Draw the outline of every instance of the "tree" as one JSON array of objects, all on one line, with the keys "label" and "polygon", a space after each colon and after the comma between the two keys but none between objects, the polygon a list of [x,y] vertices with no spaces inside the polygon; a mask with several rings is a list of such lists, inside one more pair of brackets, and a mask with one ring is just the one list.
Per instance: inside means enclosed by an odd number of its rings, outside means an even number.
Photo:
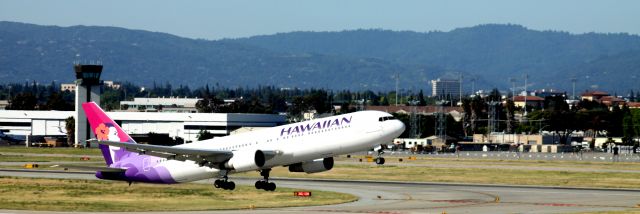
[{"label": "tree", "polygon": [[224,101],[215,97],[216,96],[211,96],[207,98],[204,98],[196,103],[196,109],[201,113],[217,113],[221,112],[221,108],[223,104],[224,106]]},{"label": "tree", "polygon": [[293,99],[292,104],[290,108],[288,108],[288,115],[293,118],[296,119],[301,119],[302,117],[303,112],[307,110],[309,108],[307,103],[305,101],[304,97],[300,96],[295,96],[297,97],[293,97]]},{"label": "tree", "polygon": [[34,110],[36,109],[37,101],[36,97],[31,93],[20,93],[12,98],[9,102],[9,105],[5,108],[8,110]]},{"label": "tree", "polygon": [[72,116],[65,119],[65,130],[67,138],[67,145],[70,146],[70,147],[75,145],[75,120]]},{"label": "tree", "polygon": [[389,102],[387,97],[385,96],[381,96],[380,99],[380,105],[383,106],[389,106]]},{"label": "tree", "polygon": [[418,105],[421,106],[425,106],[427,105],[426,101],[424,97],[423,90],[421,89],[418,95]]},{"label": "tree", "polygon": [[623,129],[623,134],[625,141],[625,143],[630,143],[630,142],[636,135],[633,119],[633,116],[628,106],[625,105],[622,110],[624,116],[623,117],[623,125],[622,123]]},{"label": "tree", "polygon": [[469,135],[470,130],[469,130],[471,127],[471,117],[472,113],[471,106],[471,100],[467,98],[463,98],[462,103],[463,113],[464,111],[463,118],[463,123],[462,123],[464,135],[467,136]]},{"label": "tree", "polygon": [[[304,97],[304,101],[307,103],[308,107],[310,107],[314,109],[319,114],[330,112],[330,108],[327,97],[327,92],[323,90],[315,90],[317,91],[313,91],[308,95]],[[311,110],[307,108],[306,110]]]},{"label": "tree", "polygon": [[64,100],[62,95],[56,92],[52,92],[54,93],[51,93],[44,107],[39,109],[44,110],[50,110],[69,111],[74,110],[74,108],[73,104],[69,103]]},{"label": "tree", "polygon": [[485,108],[486,104],[485,101],[478,96],[475,96],[471,101],[470,105],[471,115],[470,119],[471,123],[471,127],[472,133],[476,134],[477,133],[481,133],[483,132],[479,132],[479,130],[477,126],[477,120],[483,116],[483,112]]},{"label": "tree", "polygon": [[486,98],[486,101],[501,101],[502,99],[502,98],[501,94],[497,88],[494,88],[489,94]]},{"label": "tree", "polygon": [[197,140],[200,141],[208,139],[210,139],[214,138],[214,135],[208,131],[206,130],[200,130],[197,136]]},{"label": "tree", "polygon": [[566,101],[565,97],[559,96],[549,96],[544,98],[544,108],[548,110],[555,111],[565,111],[569,110],[569,106]]},{"label": "tree", "polygon": [[116,109],[120,109],[119,104],[121,100],[121,91],[107,88],[106,87],[101,95],[101,100],[100,104],[106,111],[110,111]]},{"label": "tree", "polygon": [[552,110],[546,109],[548,110],[537,110],[529,114],[528,117],[533,120],[538,120],[545,121],[548,127],[546,130],[554,131],[560,138],[559,142],[567,144],[570,136],[574,131],[579,129],[579,123],[576,117],[576,113],[572,111],[566,110],[556,109]]},{"label": "tree", "polygon": [[608,125],[607,130],[608,136],[612,136],[619,137],[623,136],[623,123],[624,113],[619,106],[616,105],[612,107],[612,108],[608,115]]}]

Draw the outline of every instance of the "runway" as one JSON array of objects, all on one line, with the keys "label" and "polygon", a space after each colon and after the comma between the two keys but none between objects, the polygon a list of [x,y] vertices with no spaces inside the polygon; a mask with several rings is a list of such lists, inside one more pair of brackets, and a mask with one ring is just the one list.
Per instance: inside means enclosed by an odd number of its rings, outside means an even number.
[{"label": "runway", "polygon": [[[344,192],[359,196],[360,200],[351,203],[325,206],[250,210],[253,213],[390,213],[537,213],[565,213],[624,210],[640,209],[640,190],[583,189],[569,188],[514,186],[477,185],[465,184],[384,182],[365,181],[321,180],[272,178],[278,185],[287,187]],[[53,178],[96,179],[92,173],[81,172],[71,173],[48,173],[17,170],[0,170],[0,176],[48,177]],[[231,178],[239,184],[253,185],[255,178]],[[30,211],[0,210],[3,213],[39,213]],[[240,210],[234,211],[228,210],[223,213],[247,213],[249,210]],[[180,212],[193,214],[198,213],[217,213],[215,212]],[[210,183],[213,181],[202,181]]]}]

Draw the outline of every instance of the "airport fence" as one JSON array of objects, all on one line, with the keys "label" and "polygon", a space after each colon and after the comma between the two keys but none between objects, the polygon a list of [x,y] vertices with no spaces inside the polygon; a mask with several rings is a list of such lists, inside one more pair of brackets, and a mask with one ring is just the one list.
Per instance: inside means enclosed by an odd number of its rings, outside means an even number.
[{"label": "airport fence", "polygon": [[[481,159],[491,159],[514,160],[545,160],[568,161],[586,161],[609,162],[640,162],[640,153],[632,154],[634,153],[624,153],[616,156],[611,153],[597,152],[586,152],[564,153],[541,153],[519,152],[495,151],[481,152],[483,151],[462,151],[455,153],[424,153],[426,154],[413,153],[409,151],[387,151],[383,156],[413,156],[439,158],[458,158]],[[369,155],[373,155],[373,152],[368,152]]]}]

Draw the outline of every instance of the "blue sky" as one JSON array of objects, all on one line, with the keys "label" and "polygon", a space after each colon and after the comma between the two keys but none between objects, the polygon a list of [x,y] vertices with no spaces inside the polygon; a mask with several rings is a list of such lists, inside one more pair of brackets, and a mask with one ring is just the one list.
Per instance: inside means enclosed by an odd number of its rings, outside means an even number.
[{"label": "blue sky", "polygon": [[86,25],[112,26],[169,33],[184,37],[209,39],[232,38],[296,31],[333,31],[374,28],[425,32],[434,30],[447,31],[457,28],[489,23],[510,23],[523,25],[531,29],[542,30],[557,30],[578,33],[592,32],[611,33],[623,32],[640,35],[640,1],[628,0],[529,0],[467,0],[427,1],[332,0],[310,1],[298,0],[250,1],[242,0],[226,1],[198,0],[178,1],[156,0],[62,0],[58,1],[44,0],[0,0],[0,20],[59,26]]}]

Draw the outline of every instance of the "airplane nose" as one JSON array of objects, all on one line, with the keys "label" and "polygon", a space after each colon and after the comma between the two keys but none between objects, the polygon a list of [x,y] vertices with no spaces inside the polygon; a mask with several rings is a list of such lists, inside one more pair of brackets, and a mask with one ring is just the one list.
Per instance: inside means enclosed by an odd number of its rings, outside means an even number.
[{"label": "airplane nose", "polygon": [[393,120],[393,126],[392,124],[391,130],[393,130],[394,135],[399,136],[405,131],[405,124],[399,120]]}]

